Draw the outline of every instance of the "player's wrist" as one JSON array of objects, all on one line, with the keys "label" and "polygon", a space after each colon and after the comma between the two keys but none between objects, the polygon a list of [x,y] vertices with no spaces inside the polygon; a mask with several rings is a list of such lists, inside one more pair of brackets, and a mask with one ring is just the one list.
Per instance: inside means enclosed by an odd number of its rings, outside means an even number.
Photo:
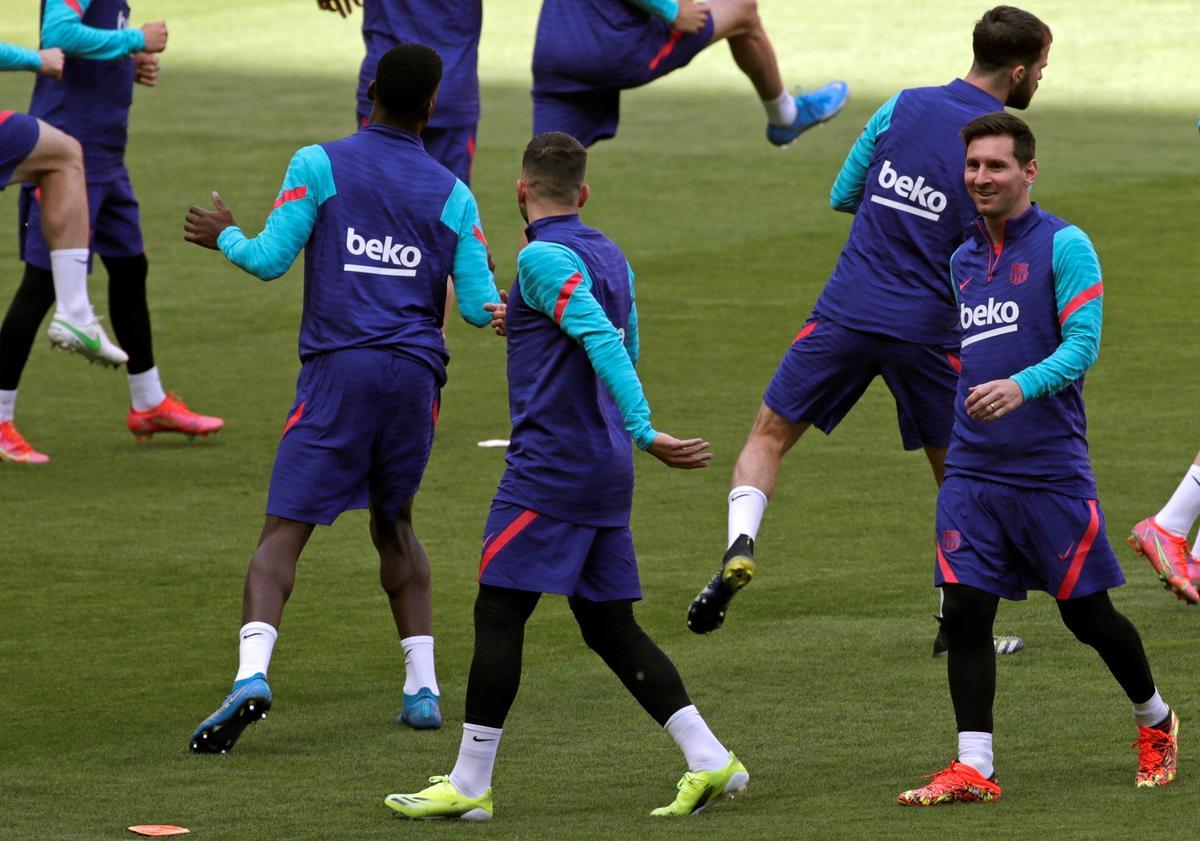
[{"label": "player's wrist", "polygon": [[659,433],[653,428],[648,426],[643,432],[635,436],[635,442],[639,449],[646,451],[652,446]]}]

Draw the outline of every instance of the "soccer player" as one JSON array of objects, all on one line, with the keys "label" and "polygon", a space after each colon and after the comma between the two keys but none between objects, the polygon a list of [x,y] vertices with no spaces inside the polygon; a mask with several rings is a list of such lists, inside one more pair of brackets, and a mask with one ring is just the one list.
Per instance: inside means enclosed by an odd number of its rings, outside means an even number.
[{"label": "soccer player", "polygon": [[1166,587],[1175,593],[1178,598],[1191,604],[1200,603],[1200,593],[1196,590],[1200,582],[1200,545],[1190,550],[1187,538],[1188,532],[1200,516],[1200,455],[1199,453],[1173,494],[1161,510],[1155,515],[1144,519],[1134,526],[1128,541],[1133,550],[1148,560]]},{"label": "soccer player", "polygon": [[[92,252],[99,255],[109,275],[109,305],[114,331],[124,351],[131,399],[126,425],[139,440],[163,431],[205,436],[222,428],[222,420],[193,413],[174,393],[165,393],[153,357],[150,319],[145,290],[147,266],[137,203],[124,162],[129,112],[135,83],[154,87],[159,71],[158,54],[166,48],[167,30],[165,22],[151,22],[138,29],[127,28],[130,8],[121,0],[43,0],[41,38],[43,49],[60,48],[67,56],[61,80],[38,77],[29,113],[76,139],[82,147],[87,184],[86,200]],[[39,324],[55,300],[52,272],[62,261],[50,254],[54,247],[44,236],[43,215],[52,212],[33,185],[25,185],[20,196],[20,253],[26,264],[25,275],[9,309],[0,338],[0,393],[16,390]],[[60,323],[62,342],[77,340],[90,353],[104,352],[104,344],[88,331],[71,332],[69,323]],[[89,255],[68,248],[72,267],[87,272]],[[75,298],[57,305],[82,307]]]},{"label": "soccer player", "polygon": [[498,743],[520,682],[524,628],[543,592],[566,596],[587,645],[601,657],[645,709],[678,742],[688,764],[675,800],[652,815],[688,815],[745,788],[749,778],[743,765],[716,739],[690,700],[673,664],[636,623],[632,606],[642,593],[629,525],[634,475],[631,441],[672,468],[704,468],[711,455],[702,439],[679,440],[655,430],[636,370],[639,344],[633,273],[620,249],[600,232],[581,223],[578,212],[590,195],[585,180],[586,152],[577,140],[561,132],[536,135],[526,147],[517,193],[529,243],[518,255],[518,278],[507,300],[508,374],[512,434],[503,475],[485,529],[475,610],[475,649],[467,690],[465,723],[457,762],[449,775],[430,778],[433,785],[417,793],[388,795],[386,805],[409,818],[491,819],[493,811],[491,781]]},{"label": "soccer player", "polygon": [[[875,112],[850,151],[830,193],[834,210],[855,214],[848,240],[811,314],[794,339],[770,383],[734,469],[729,497],[727,547],[721,568],[688,609],[688,627],[700,634],[720,628],[732,596],[750,581],[755,571],[754,544],[783,457],[811,425],[829,435],[878,375],[895,396],[902,445],[908,450],[923,448],[939,485],[954,416],[954,396],[959,366],[956,310],[942,280],[947,262],[975,213],[961,178],[963,147],[959,129],[973,117],[1010,107],[1024,109],[1029,105],[1046,65],[1052,37],[1049,28],[1034,15],[1007,5],[988,10],[973,28],[973,65],[966,77],[940,87],[906,89],[893,96]],[[1024,646],[1017,636],[996,638],[997,651],[1011,654]],[[945,653],[944,637],[938,636],[933,654]]]},{"label": "soccer player", "polygon": [[1030,190],[1038,176],[1034,135],[1022,120],[1004,112],[976,117],[961,130],[966,147],[965,182],[979,214],[969,239],[952,255],[949,287],[960,305],[961,371],[955,404],[955,424],[937,505],[935,583],[945,591],[943,624],[949,641],[948,681],[958,729],[958,758],[923,787],[901,793],[900,803],[915,806],[999,800],[1002,793],[994,774],[992,744],[995,667],[992,627],[999,599],[1024,599],[1029,588],[1053,594],[1064,623],[1081,642],[1094,647],[1132,702],[1138,734],[1137,787],[1167,785],[1176,778],[1179,719],[1157,691],[1137,629],[1113,607],[1108,591],[1125,580],[1108,538],[1086,445],[1083,375],[1096,361],[1101,336],[1103,287],[1098,258],[1085,232],[1031,204]]},{"label": "soccer player", "polygon": [[[43,235],[49,244],[56,311],[49,332],[53,345],[84,354],[90,360],[115,367],[128,359],[109,339],[93,314],[87,291],[88,222],[86,186],[81,148],[76,140],[33,116],[0,110],[0,190],[12,182],[34,184],[41,193],[45,212],[42,217]],[[48,463],[49,457],[34,450],[21,435],[13,422],[17,392],[15,379],[11,388],[0,389],[0,460],[28,464]],[[62,77],[64,56],[60,49],[32,50],[0,43],[0,70],[27,70],[55,79]],[[0,344],[6,331],[19,329],[20,313],[13,312],[0,328]]]},{"label": "soccer player", "polygon": [[747,75],[767,112],[767,140],[778,146],[788,145],[808,129],[832,119],[844,108],[848,95],[848,84],[838,80],[808,93],[793,96],[785,89],[772,45],[758,16],[756,0],[710,0],[702,4],[691,0],[544,0],[538,23],[533,60],[533,132],[563,131],[576,137],[585,147],[617,133],[621,90],[642,86],[688,64],[700,51],[721,40],[727,40],[735,63]]},{"label": "soccer player", "polygon": [[305,254],[304,306],[299,341],[302,364],[295,402],[288,413],[270,484],[265,527],[246,577],[239,665],[230,696],[192,733],[191,746],[195,752],[227,752],[247,725],[264,716],[272,703],[267,673],[283,609],[294,582],[298,557],[317,524],[329,525],[345,509],[370,508],[372,538],[380,556],[380,575],[405,652],[406,675],[400,721],[418,729],[439,727],[441,716],[434,664],[429,561],[412,528],[412,507],[430,452],[448,357],[441,330],[447,275],[456,278],[460,315],[474,326],[488,326],[500,305],[475,200],[467,186],[425,152],[419,139],[434,110],[442,66],[437,53],[423,45],[405,44],[385,52],[369,92],[373,107],[368,125],[348,138],[300,149],[292,159],[263,233],[248,239],[215,192],[216,212],[192,207],[185,226],[187,240],[222,252],[233,264],[266,281],[284,274],[303,247]]},{"label": "soccer player", "polygon": [[[359,125],[366,125],[371,107],[366,91],[375,74],[380,57],[387,49],[402,43],[422,43],[434,48],[442,59],[444,71],[437,107],[429,125],[422,136],[426,151],[466,184],[470,185],[479,117],[478,47],[482,24],[482,0],[365,0],[353,0],[363,8],[363,35],[366,51],[361,67],[357,92],[357,116]],[[319,8],[337,12],[344,17],[354,8],[348,0],[318,0]]]}]

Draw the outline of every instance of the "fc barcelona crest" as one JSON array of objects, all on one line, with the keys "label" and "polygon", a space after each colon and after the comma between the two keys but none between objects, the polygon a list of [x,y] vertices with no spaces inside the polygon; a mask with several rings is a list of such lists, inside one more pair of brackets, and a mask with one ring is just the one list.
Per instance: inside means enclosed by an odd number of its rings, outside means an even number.
[{"label": "fc barcelona crest", "polygon": [[1029,263],[1015,263],[1011,266],[1010,275],[1010,280],[1011,284],[1016,285],[1022,284],[1028,280],[1029,274]]},{"label": "fc barcelona crest", "polygon": [[960,548],[962,544],[961,533],[956,530],[945,530],[942,535],[941,540],[942,549],[946,552],[953,552]]}]

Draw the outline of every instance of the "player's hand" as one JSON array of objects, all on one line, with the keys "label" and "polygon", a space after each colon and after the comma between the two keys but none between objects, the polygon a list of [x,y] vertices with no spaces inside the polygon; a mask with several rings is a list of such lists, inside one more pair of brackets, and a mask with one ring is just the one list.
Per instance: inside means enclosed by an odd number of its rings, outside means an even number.
[{"label": "player's hand", "polygon": [[57,48],[43,49],[38,52],[41,62],[39,70],[37,71],[38,75],[47,76],[54,79],[60,79],[63,73],[65,57],[63,51]]},{"label": "player's hand", "polygon": [[317,5],[319,9],[327,11],[336,11],[343,18],[351,15],[354,5],[362,6],[362,0],[317,0]]},{"label": "player's hand", "polygon": [[160,70],[159,56],[141,52],[135,54],[135,83],[151,87],[156,85]]},{"label": "player's hand", "polygon": [[489,325],[498,336],[505,336],[506,320],[506,304],[509,296],[505,290],[500,290],[499,293],[501,299],[501,303],[488,303],[484,305],[484,309],[492,314],[492,319]]},{"label": "player's hand", "polygon": [[991,422],[1012,413],[1024,403],[1024,397],[1020,387],[1013,379],[1001,379],[970,387],[965,403],[969,415],[976,420]]},{"label": "player's hand", "polygon": [[218,193],[214,191],[211,198],[217,210],[213,211],[197,206],[191,206],[185,220],[185,240],[210,249],[217,249],[217,240],[221,232],[228,227],[238,225],[231,211],[224,203]]},{"label": "player's hand", "polygon": [[145,44],[143,50],[148,53],[158,53],[164,51],[166,47],[168,35],[166,21],[158,21],[145,24],[141,27],[144,36]]},{"label": "player's hand", "polygon": [[670,467],[681,469],[705,468],[713,455],[708,450],[710,443],[700,438],[681,440],[660,432],[646,451]]},{"label": "player's hand", "polygon": [[702,30],[707,22],[710,12],[707,6],[690,0],[679,0],[679,11],[671,26],[685,35],[696,34]]}]

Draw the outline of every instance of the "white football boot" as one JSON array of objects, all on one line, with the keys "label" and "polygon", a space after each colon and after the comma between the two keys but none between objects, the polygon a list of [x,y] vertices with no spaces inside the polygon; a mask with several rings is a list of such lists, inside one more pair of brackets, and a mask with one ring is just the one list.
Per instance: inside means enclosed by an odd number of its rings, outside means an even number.
[{"label": "white football boot", "polygon": [[92,362],[115,368],[129,361],[127,354],[110,340],[100,324],[98,317],[88,324],[80,326],[72,323],[56,311],[50,325],[48,333],[52,346],[82,355]]}]

